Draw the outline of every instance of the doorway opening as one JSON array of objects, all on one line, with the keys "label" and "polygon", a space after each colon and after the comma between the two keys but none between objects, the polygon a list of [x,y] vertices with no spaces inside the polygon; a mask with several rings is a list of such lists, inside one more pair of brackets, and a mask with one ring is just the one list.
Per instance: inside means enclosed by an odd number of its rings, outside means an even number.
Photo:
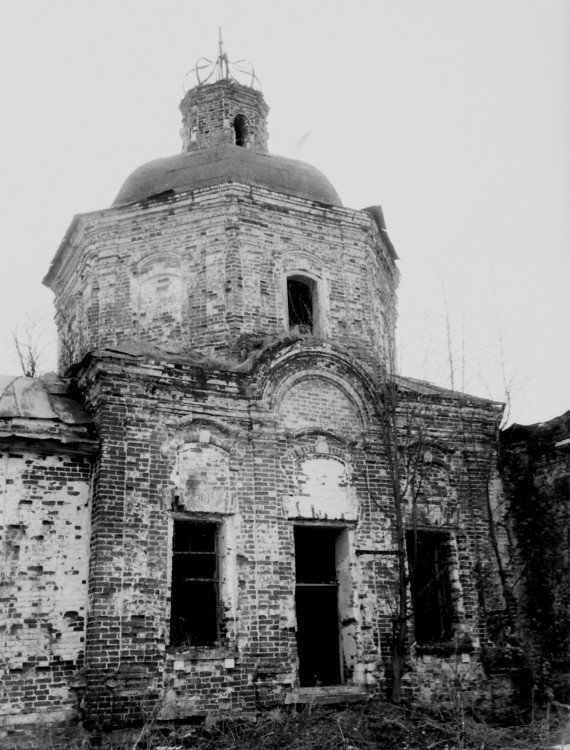
[{"label": "doorway opening", "polygon": [[341,683],[340,631],[337,565],[337,548],[342,529],[304,526],[294,526],[296,572],[296,593],[297,641],[300,687],[311,687],[321,685],[335,685]]}]

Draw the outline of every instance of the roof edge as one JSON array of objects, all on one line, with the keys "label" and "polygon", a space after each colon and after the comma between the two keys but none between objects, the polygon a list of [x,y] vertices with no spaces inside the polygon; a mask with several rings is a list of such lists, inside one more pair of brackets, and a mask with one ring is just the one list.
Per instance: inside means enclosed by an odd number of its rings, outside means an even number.
[{"label": "roof edge", "polygon": [[443,397],[458,400],[466,400],[483,404],[495,407],[503,412],[505,407],[505,402],[473,395],[462,391],[458,391],[440,386],[424,380],[397,375],[394,378],[397,385],[428,394],[439,395]]},{"label": "roof edge", "polygon": [[398,260],[399,257],[391,240],[388,234],[385,222],[383,211],[381,205],[373,205],[361,209],[372,216],[378,228],[379,232],[387,247],[393,261]]}]

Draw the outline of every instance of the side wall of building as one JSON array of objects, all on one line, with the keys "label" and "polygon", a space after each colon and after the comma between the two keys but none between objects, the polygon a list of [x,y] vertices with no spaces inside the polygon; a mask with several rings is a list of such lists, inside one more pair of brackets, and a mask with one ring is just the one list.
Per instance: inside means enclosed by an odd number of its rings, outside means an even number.
[{"label": "side wall of building", "polygon": [[[399,426],[398,459],[404,497],[403,509],[408,548],[414,544],[414,536],[423,534],[423,540],[441,540],[450,568],[448,593],[452,620],[451,637],[446,640],[423,643],[416,621],[415,600],[413,595],[410,600],[411,622],[411,643],[408,679],[413,693],[428,703],[443,703],[452,699],[500,710],[515,696],[508,670],[490,669],[486,655],[496,638],[503,639],[508,607],[500,570],[508,564],[509,554],[504,521],[504,506],[500,484],[497,480],[497,437],[502,408],[501,404],[401,379],[400,394],[394,416]],[[413,576],[410,572],[410,587],[413,593]]]},{"label": "side wall of building", "polygon": [[570,698],[570,424],[570,411],[548,422],[529,426],[514,425],[501,434],[501,472],[509,509],[510,528],[520,552],[517,558],[519,613],[522,638],[525,644],[527,661],[535,686],[548,695],[552,691],[556,699],[566,703]]},{"label": "side wall of building", "polygon": [[84,456],[64,451],[38,449],[33,443],[11,441],[0,446],[0,528],[2,617],[0,624],[0,651],[2,658],[0,669],[0,725],[7,729],[21,723],[44,722],[49,723],[76,716],[78,706],[77,681],[84,659],[90,529],[90,460]]}]

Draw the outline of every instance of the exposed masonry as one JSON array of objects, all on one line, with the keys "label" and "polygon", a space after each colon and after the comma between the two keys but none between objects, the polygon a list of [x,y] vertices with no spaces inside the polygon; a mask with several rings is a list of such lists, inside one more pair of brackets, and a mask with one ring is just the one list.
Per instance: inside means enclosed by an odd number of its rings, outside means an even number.
[{"label": "exposed masonry", "polygon": [[40,713],[49,708],[63,713],[75,707],[77,698],[70,690],[70,679],[83,663],[86,615],[89,525],[89,462],[82,457],[38,454],[20,445],[20,452],[4,450],[0,454],[0,486],[2,490],[2,595],[4,616],[0,629],[4,671],[1,682],[2,705],[27,713]]},{"label": "exposed masonry", "polygon": [[181,133],[184,151],[191,151],[209,146],[214,146],[224,143],[239,145],[267,153],[267,139],[266,118],[269,110],[260,92],[252,88],[236,87],[230,80],[222,80],[212,85],[189,90],[180,104],[183,121]]},{"label": "exposed masonry", "polygon": [[173,354],[214,351],[219,354],[248,352],[254,343],[281,332],[287,326],[287,276],[304,273],[319,285],[320,324],[317,336],[335,341],[369,362],[384,361],[396,322],[395,293],[399,275],[374,219],[368,213],[321,205],[236,184],[228,184],[145,207],[125,207],[77,218],[66,245],[72,245],[75,252],[65,268],[52,268],[48,277],[56,293],[61,365],[64,369],[93,348],[112,347],[136,340],[155,345]]},{"label": "exposed masonry", "polygon": [[[4,747],[3,734],[7,732],[6,747],[13,746],[10,738],[18,726],[34,722],[52,724],[76,717],[85,649],[90,529],[90,487],[92,456],[98,445],[90,430],[90,421],[76,402],[68,397],[67,385],[52,375],[40,380],[28,378],[2,378],[0,384],[0,608],[0,746]],[[17,738],[15,746],[24,747]]]},{"label": "exposed masonry", "polygon": [[[278,368],[268,355],[255,376],[169,365],[144,358],[99,351],[86,361],[79,382],[97,422],[107,460],[99,462],[95,480],[93,554],[98,563],[91,570],[90,622],[86,656],[87,710],[109,722],[126,721],[161,698],[163,718],[241,710],[291,699],[298,687],[298,663],[296,650],[294,524],[318,524],[345,532],[348,546],[339,574],[340,639],[344,685],[382,686],[389,654],[396,580],[393,507],[371,380],[344,355],[328,356],[326,368],[321,366],[323,351],[314,340],[281,347]],[[447,529],[453,549],[453,636],[449,641],[419,650],[406,679],[410,689],[430,701],[450,688],[441,676],[462,674],[464,682],[481,687],[484,677],[477,655],[488,634],[478,601],[483,594],[490,611],[501,607],[487,531],[486,498],[497,409],[491,402],[466,403],[438,394],[423,405],[427,470],[419,514],[423,528]],[[223,637],[213,648],[168,648],[172,513],[220,523],[226,552],[220,569]],[[316,367],[324,387],[313,392],[311,410],[296,383],[298,362]],[[290,422],[295,392],[299,394],[300,428]],[[358,414],[347,437],[346,414]],[[468,440],[458,429],[465,420],[471,425]],[[360,392],[360,406],[350,400],[351,390]],[[418,397],[411,389],[407,396],[414,403]],[[489,567],[486,575],[474,568]]]},{"label": "exposed masonry", "polygon": [[[40,418],[21,425],[18,409],[6,416],[7,480],[3,495],[3,549],[13,562],[6,584],[10,608],[8,691],[3,702],[7,737],[26,721],[59,721],[72,714],[87,727],[114,728],[157,711],[160,720],[229,715],[319,698],[323,682],[329,699],[348,700],[386,693],[397,600],[398,566],[394,495],[390,476],[388,427],[396,427],[401,479],[410,488],[402,510],[407,531],[421,530],[425,556],[434,567],[429,612],[415,612],[408,622],[409,655],[404,677],[404,694],[428,701],[448,700],[459,679],[475,703],[490,698],[482,657],[504,608],[489,530],[489,509],[502,506],[494,453],[501,405],[391,375],[398,273],[379,207],[357,212],[295,195],[322,194],[320,176],[312,176],[299,190],[289,172],[282,192],[229,182],[184,193],[171,192],[149,200],[75,218],[45,280],[55,292],[61,367],[68,375],[66,399],[84,407],[89,417],[74,412],[77,424],[47,428]],[[235,138],[235,116],[245,115],[251,142],[242,143],[246,155],[264,147],[266,111],[259,93],[227,83],[195,89],[184,101],[187,148]],[[291,327],[288,291],[292,279],[299,282],[313,316]],[[187,598],[198,600],[208,626],[196,626]],[[398,393],[397,407],[390,413],[388,386]],[[42,541],[36,528],[53,521]],[[414,620],[422,615],[430,620],[423,630]],[[27,442],[16,452],[14,438]]]},{"label": "exposed masonry", "polygon": [[567,702],[570,698],[570,636],[568,625],[570,614],[570,593],[568,583],[570,571],[570,411],[548,422],[527,426],[513,425],[501,434],[501,469],[508,505],[509,529],[516,539],[524,557],[518,589],[522,627],[527,645],[527,657],[543,686],[552,690],[557,700]]}]

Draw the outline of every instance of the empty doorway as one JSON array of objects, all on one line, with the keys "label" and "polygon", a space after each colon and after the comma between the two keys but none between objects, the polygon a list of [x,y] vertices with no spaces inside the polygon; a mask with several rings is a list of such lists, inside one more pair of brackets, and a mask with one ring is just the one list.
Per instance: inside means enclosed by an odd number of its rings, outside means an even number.
[{"label": "empty doorway", "polygon": [[299,676],[301,688],[321,685],[341,684],[341,669],[336,543],[342,530],[332,528],[297,526],[294,528],[296,571],[296,593],[297,643],[299,663]]}]

